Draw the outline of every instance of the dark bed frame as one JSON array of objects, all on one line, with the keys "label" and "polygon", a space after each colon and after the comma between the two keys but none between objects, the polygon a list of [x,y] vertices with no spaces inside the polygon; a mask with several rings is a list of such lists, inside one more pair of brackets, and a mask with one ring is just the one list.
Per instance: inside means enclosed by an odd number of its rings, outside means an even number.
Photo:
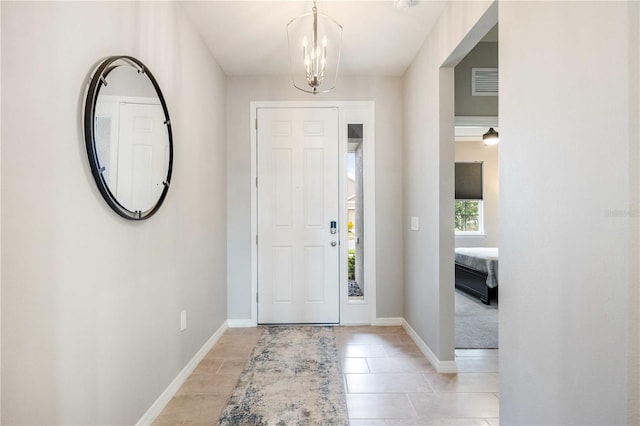
[{"label": "dark bed frame", "polygon": [[489,305],[492,298],[497,298],[497,288],[489,288],[486,283],[487,278],[487,274],[456,263],[455,266],[455,286],[456,288],[480,299],[485,304]]}]

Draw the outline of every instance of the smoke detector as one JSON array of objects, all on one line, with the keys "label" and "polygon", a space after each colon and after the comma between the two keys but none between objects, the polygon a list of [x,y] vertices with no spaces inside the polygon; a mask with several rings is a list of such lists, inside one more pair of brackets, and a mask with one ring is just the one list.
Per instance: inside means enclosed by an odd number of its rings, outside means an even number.
[{"label": "smoke detector", "polygon": [[396,8],[401,9],[407,9],[413,6],[414,0],[394,0],[394,5],[395,3]]}]

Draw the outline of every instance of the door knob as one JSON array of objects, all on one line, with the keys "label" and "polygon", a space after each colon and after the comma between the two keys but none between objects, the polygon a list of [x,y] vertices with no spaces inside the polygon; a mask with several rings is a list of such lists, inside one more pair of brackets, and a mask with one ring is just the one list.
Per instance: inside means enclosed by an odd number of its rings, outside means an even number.
[{"label": "door knob", "polygon": [[334,247],[338,244],[337,243],[336,241],[331,241],[331,243],[330,243],[332,247]]}]

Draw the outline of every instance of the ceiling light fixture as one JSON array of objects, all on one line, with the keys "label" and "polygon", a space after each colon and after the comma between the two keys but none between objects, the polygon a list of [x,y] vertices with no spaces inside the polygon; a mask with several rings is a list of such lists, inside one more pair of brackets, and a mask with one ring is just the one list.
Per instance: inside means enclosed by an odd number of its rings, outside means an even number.
[{"label": "ceiling light fixture", "polygon": [[496,145],[499,141],[499,133],[492,128],[491,128],[484,134],[483,135],[483,141],[485,145]]},{"label": "ceiling light fixture", "polygon": [[[339,64],[342,36],[342,26],[332,18],[317,11],[316,0],[314,0],[312,11],[296,17],[287,24],[287,32],[293,83],[296,88],[302,91],[314,94],[327,92],[333,89],[336,83]],[[322,84],[324,90],[318,90]]]}]

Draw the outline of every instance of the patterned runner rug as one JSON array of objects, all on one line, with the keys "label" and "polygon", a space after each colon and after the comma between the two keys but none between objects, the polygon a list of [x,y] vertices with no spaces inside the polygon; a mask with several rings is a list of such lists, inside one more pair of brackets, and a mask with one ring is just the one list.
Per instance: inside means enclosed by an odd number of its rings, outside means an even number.
[{"label": "patterned runner rug", "polygon": [[342,376],[335,341],[334,331],[332,327],[288,327],[266,327],[263,332],[242,375],[226,407],[218,421],[218,425],[224,426],[251,425],[349,425]]}]

